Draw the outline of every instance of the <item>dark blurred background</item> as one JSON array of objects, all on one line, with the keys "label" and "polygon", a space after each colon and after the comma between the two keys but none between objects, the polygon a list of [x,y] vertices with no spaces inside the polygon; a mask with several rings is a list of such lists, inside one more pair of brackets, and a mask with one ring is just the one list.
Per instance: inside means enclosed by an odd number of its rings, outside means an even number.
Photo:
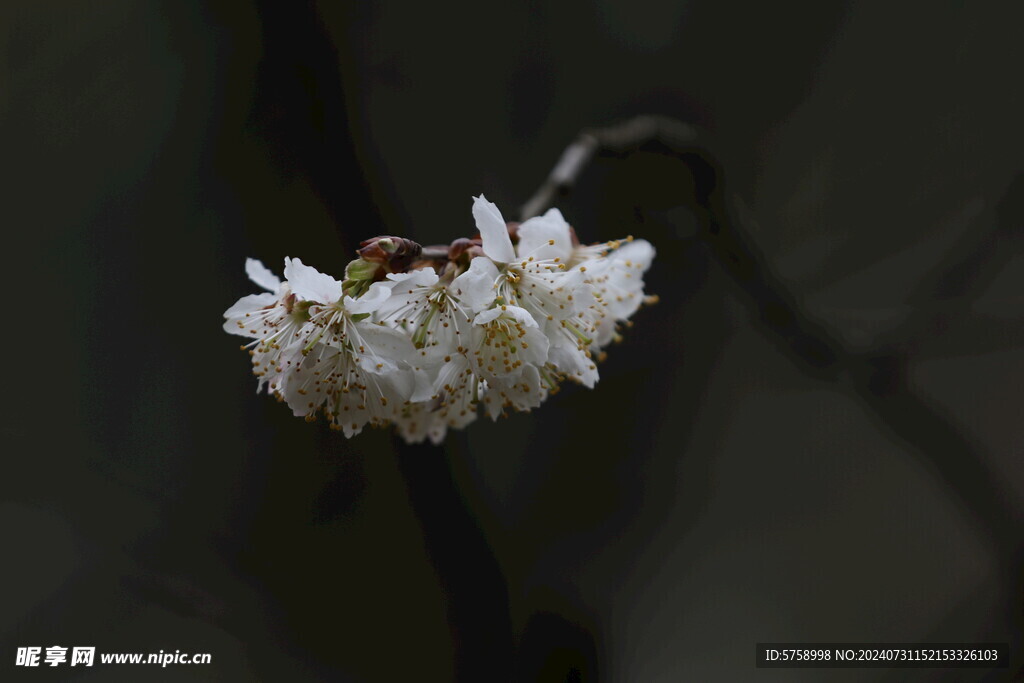
[{"label": "dark blurred background", "polygon": [[[13,2],[0,8],[0,111],[7,280],[0,584],[3,677],[80,680],[504,681],[1008,681],[1021,666],[1024,445],[1024,215],[1021,9],[1019,3],[868,3],[611,0],[472,4],[193,1]],[[579,131],[642,113],[669,115],[707,130],[720,173],[715,184],[770,278],[745,285],[708,242],[700,172],[656,149],[596,161],[559,206],[586,242],[636,234],[659,249],[647,287],[662,297],[610,353],[596,391],[568,387],[533,414],[477,423],[439,447],[401,447],[384,431],[346,440],[255,392],[247,358],[220,328],[222,311],[253,288],[242,272],[247,255],[279,269],[286,254],[339,274],[358,241],[383,232],[436,243],[472,232],[471,195],[485,193],[511,218]],[[757,641],[1010,641],[1013,667],[1001,670],[755,670]],[[57,644],[117,652],[176,650],[213,653],[212,666],[15,669],[16,646]],[[808,361],[762,304],[782,290],[798,325],[837,352],[824,368]]]}]

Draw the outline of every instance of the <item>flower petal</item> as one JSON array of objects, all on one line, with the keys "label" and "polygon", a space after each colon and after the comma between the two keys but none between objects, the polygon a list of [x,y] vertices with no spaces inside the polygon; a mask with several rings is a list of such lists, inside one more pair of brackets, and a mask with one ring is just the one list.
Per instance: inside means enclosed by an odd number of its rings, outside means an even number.
[{"label": "flower petal", "polygon": [[449,289],[459,300],[463,305],[469,308],[473,313],[490,307],[497,295],[495,284],[499,274],[496,266],[489,258],[477,257],[472,260],[469,269],[454,279]]},{"label": "flower petal", "polygon": [[570,232],[570,227],[558,209],[552,208],[543,215],[529,219],[520,225],[518,231],[519,241],[516,248],[519,258],[524,259],[532,256],[536,259],[550,259],[559,258],[567,262],[571,257],[573,248]]},{"label": "flower petal", "polygon": [[428,373],[420,369],[414,369],[412,373],[414,380],[414,387],[411,395],[409,401],[415,403],[422,403],[430,400],[435,393],[433,387],[432,382]]},{"label": "flower petal", "polygon": [[[380,325],[368,323],[357,323],[349,329],[359,352],[352,352],[361,368],[368,372],[376,374],[387,374],[396,372],[408,360],[412,359],[416,351],[408,336],[398,331]],[[408,371],[411,377],[411,367]],[[411,384],[409,390],[410,394],[412,390]]]},{"label": "flower petal", "polygon": [[528,329],[529,327],[537,328],[538,324],[528,311],[520,307],[508,305],[503,307],[497,307],[486,310],[477,315],[473,321],[474,325],[485,325],[500,317],[510,318],[521,324],[525,325]]},{"label": "flower petal", "polygon": [[266,293],[246,295],[241,298],[224,313],[225,321],[223,328],[227,333],[256,338],[260,335],[257,329],[246,329],[246,319],[248,315],[272,305],[278,300],[274,294]]},{"label": "flower petal", "polygon": [[631,261],[635,264],[641,274],[647,270],[650,266],[656,253],[654,248],[648,241],[641,239],[637,239],[632,241],[611,253],[608,257],[614,260]]},{"label": "flower petal", "polygon": [[290,285],[293,293],[301,299],[327,304],[336,303],[342,296],[342,283],[312,267],[304,265],[300,259],[292,259],[286,258],[284,274]]},{"label": "flower petal", "polygon": [[[543,366],[547,359],[548,353],[550,346],[550,340],[542,330],[538,327],[532,327],[526,326],[525,333],[520,344],[519,359],[525,363],[526,367]],[[522,342],[526,343],[524,346]]]},{"label": "flower petal", "polygon": [[514,249],[504,220],[496,205],[489,201],[483,195],[474,198],[473,213],[477,228],[481,234],[483,250],[487,256],[497,262],[506,263],[514,261],[516,257]]},{"label": "flower petal", "polygon": [[570,343],[563,337],[554,337],[548,351],[548,363],[567,376],[589,388],[593,388],[599,377],[595,364],[578,345]]},{"label": "flower petal", "polygon": [[352,314],[370,313],[378,310],[381,306],[392,294],[392,283],[376,282],[361,296],[357,299],[345,295],[345,308]]},{"label": "flower petal", "polygon": [[404,284],[408,287],[431,286],[437,283],[438,279],[438,273],[431,268],[427,267],[403,273],[391,273],[387,275],[387,279],[396,283]]},{"label": "flower petal", "polygon": [[272,292],[276,292],[281,284],[281,280],[260,261],[252,258],[247,258],[245,265],[245,271],[252,282]]}]

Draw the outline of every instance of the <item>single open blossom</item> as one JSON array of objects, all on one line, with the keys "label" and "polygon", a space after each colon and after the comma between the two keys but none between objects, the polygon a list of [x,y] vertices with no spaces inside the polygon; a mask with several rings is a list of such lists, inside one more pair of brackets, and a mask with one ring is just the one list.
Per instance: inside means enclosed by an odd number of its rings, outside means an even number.
[{"label": "single open blossom", "polygon": [[532,316],[524,309],[511,305],[502,304],[477,314],[470,335],[469,359],[475,376],[483,379],[486,389],[483,399],[485,410],[493,420],[507,407],[522,411],[527,411],[540,405],[548,393],[540,380],[539,369],[546,361],[549,343]]},{"label": "single open blossom", "polygon": [[[276,283],[275,293],[246,296],[225,313],[225,329],[255,339],[250,344],[255,374],[260,378],[259,388],[266,386],[287,403],[295,415],[313,418],[321,412],[348,435],[357,434],[366,423],[387,425],[394,408],[411,398],[415,383],[412,343],[406,336],[367,319],[391,294],[386,286],[377,282],[359,300],[344,294],[342,283],[295,259],[285,259],[285,283]],[[250,260],[246,268],[252,279],[268,289],[277,280],[261,263]]]},{"label": "single open blossom", "polygon": [[[591,388],[598,381],[598,374],[589,349],[594,332],[583,313],[598,306],[584,268],[568,268],[571,255],[571,228],[556,208],[541,216],[528,220],[518,226],[519,246],[513,247],[501,215],[497,208],[482,196],[475,199],[474,215],[482,237],[484,254],[500,266],[494,285],[497,299],[522,307],[532,315],[550,341],[548,359],[538,370],[552,388],[557,384],[556,376],[566,376]],[[596,318],[598,314],[594,309],[591,317]]]},{"label": "single open blossom", "polygon": [[645,300],[642,277],[654,258],[653,246],[642,240],[623,240],[582,247],[557,208],[515,226],[507,225],[496,206],[481,196],[474,200],[473,213],[480,237],[455,239],[450,246],[425,249],[410,240],[392,236],[365,240],[341,282],[295,259],[286,259],[283,281],[255,259],[246,261],[246,272],[265,292],[244,297],[225,312],[225,331],[252,339],[243,348],[249,350],[258,384],[287,403],[295,415],[313,419],[320,414],[349,437],[364,427],[393,424],[405,440],[441,442],[449,429],[461,429],[475,420],[481,408],[490,417],[537,408],[567,378],[591,388],[598,381],[597,360],[602,348],[617,337],[617,324],[627,320]]},{"label": "single open blossom", "polygon": [[287,284],[283,283],[258,261],[249,258],[246,263],[246,272],[254,282],[269,291],[244,297],[225,312],[225,331],[255,340],[241,347],[249,350],[253,364],[253,372],[259,379],[257,390],[268,387],[271,392],[277,393],[281,385],[281,376],[278,370],[282,353],[292,345],[292,341],[306,322],[306,313],[295,306],[297,300]]},{"label": "single open blossom", "polygon": [[592,350],[598,350],[606,346],[617,337],[617,327],[619,323],[627,321],[645,301],[650,303],[657,299],[645,296],[643,290],[643,276],[652,263],[655,253],[653,246],[647,241],[628,238],[586,247],[576,247],[573,252],[574,269],[585,269],[595,296],[600,302],[599,306],[584,313],[587,327],[594,332]]},{"label": "single open blossom", "polygon": [[432,268],[424,268],[407,273],[389,274],[385,283],[391,290],[391,296],[376,313],[376,320],[408,335],[415,348],[413,359],[419,369],[418,400],[406,404],[393,420],[400,433],[410,442],[417,442],[429,437],[434,443],[440,443],[449,428],[463,428],[477,417],[477,405],[484,390],[478,377],[473,374],[462,339],[471,337],[471,314],[456,292],[460,292],[470,276],[466,272],[452,279],[450,271],[443,280]]}]

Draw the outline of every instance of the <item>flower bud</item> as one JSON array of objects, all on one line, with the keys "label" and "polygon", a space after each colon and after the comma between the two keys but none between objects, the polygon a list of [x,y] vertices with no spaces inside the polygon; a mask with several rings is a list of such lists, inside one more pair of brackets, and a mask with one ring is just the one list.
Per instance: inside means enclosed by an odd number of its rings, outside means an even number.
[{"label": "flower bud", "polygon": [[345,273],[345,279],[354,281],[369,280],[373,280],[381,264],[360,258],[352,261],[346,266]]},{"label": "flower bud", "polygon": [[379,236],[360,243],[361,248],[356,251],[363,260],[379,263],[391,263],[396,260],[410,261],[419,255],[421,248],[419,244],[411,240],[394,236]]},{"label": "flower bud", "polygon": [[467,238],[462,237],[455,240],[451,243],[448,249],[448,259],[451,261],[456,261],[468,250],[474,246],[474,242]]}]

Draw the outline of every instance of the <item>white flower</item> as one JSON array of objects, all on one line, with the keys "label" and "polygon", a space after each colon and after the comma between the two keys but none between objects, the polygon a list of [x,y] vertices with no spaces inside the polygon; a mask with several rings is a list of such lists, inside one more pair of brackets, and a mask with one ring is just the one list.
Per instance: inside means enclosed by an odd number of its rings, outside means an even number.
[{"label": "white flower", "polygon": [[389,298],[385,300],[375,312],[375,319],[392,327],[406,331],[417,348],[422,350],[421,357],[439,350],[448,350],[458,345],[458,335],[469,319],[464,307],[432,268],[424,268],[407,273],[389,274],[386,281],[375,286],[387,287],[390,291]]},{"label": "white flower", "polygon": [[245,269],[251,280],[268,291],[243,297],[225,312],[224,316],[226,320],[223,327],[226,332],[247,337],[258,337],[263,326],[262,318],[268,314],[259,312],[275,304],[280,297],[282,282],[258,260],[250,258],[246,260]]},{"label": "white flower", "polygon": [[[255,338],[252,347],[254,373],[260,378],[259,388],[266,386],[285,401],[296,415],[312,419],[321,411],[348,436],[358,433],[364,424],[384,425],[412,394],[416,380],[414,371],[408,360],[412,358],[413,346],[407,336],[365,319],[390,297],[390,289],[382,283],[376,283],[359,299],[344,295],[341,283],[296,259],[285,259],[286,282],[277,286],[277,293],[244,297],[225,313],[227,330]],[[257,283],[270,286],[276,279],[259,262],[251,262],[246,269]]]},{"label": "white flower", "polygon": [[647,241],[628,238],[587,247],[574,248],[573,259],[578,263],[573,268],[585,271],[600,305],[584,313],[589,328],[595,331],[592,349],[601,349],[617,337],[617,323],[628,320],[646,299],[643,290],[643,275],[650,266],[655,254],[653,246]]},{"label": "white flower", "polygon": [[[592,321],[598,318],[597,304],[584,269],[569,269],[567,263],[572,254],[571,230],[559,211],[553,209],[540,217],[530,219],[519,225],[520,245],[513,247],[506,226],[497,208],[482,196],[475,199],[474,214],[481,234],[484,254],[501,265],[494,280],[495,302],[520,306],[531,314],[549,340],[549,358],[540,367],[592,387],[599,377],[589,349],[595,331]],[[498,257],[513,254],[514,259],[502,261]]]},{"label": "white flower", "polygon": [[458,429],[465,427],[477,418],[479,403],[486,390],[485,385],[472,371],[467,357],[461,353],[452,353],[436,370],[436,376],[427,386],[427,394],[421,395],[421,400],[404,405],[399,413],[392,419],[400,433],[409,443],[416,443],[428,438],[437,445],[442,442],[449,428]]},{"label": "white flower", "polygon": [[474,320],[469,358],[475,375],[485,381],[486,390],[483,400],[486,410],[495,419],[506,406],[525,412],[538,406],[548,394],[540,379],[540,372],[548,358],[549,340],[540,329],[538,323],[525,309],[511,305],[502,304],[478,314]]},{"label": "white flower", "polygon": [[547,319],[564,319],[574,314],[576,306],[573,302],[573,294],[583,283],[583,278],[566,273],[569,251],[561,252],[560,245],[569,243],[569,227],[556,210],[549,211],[545,216],[531,219],[518,226],[520,231],[525,230],[530,239],[520,245],[519,249],[513,246],[504,220],[495,205],[481,196],[474,199],[473,213],[481,235],[483,252],[501,269],[495,269],[494,297],[475,310],[489,308],[499,297],[503,303],[518,305],[526,309],[539,321]]},{"label": "white flower", "polygon": [[437,444],[443,439],[447,429],[465,427],[477,417],[477,405],[483,390],[480,380],[472,371],[462,339],[471,335],[471,314],[460,295],[465,290],[467,299],[478,290],[474,275],[467,271],[448,284],[440,280],[435,270],[425,268],[407,273],[389,274],[385,285],[391,288],[391,297],[376,311],[376,318],[382,323],[407,334],[415,347],[414,362],[417,368],[417,388],[408,405],[392,418],[400,432],[407,441],[418,442],[428,437]]},{"label": "white flower", "polygon": [[412,395],[415,385],[415,376],[403,359],[412,355],[412,347],[408,338],[392,330],[370,323],[353,322],[349,316],[343,316],[335,322],[328,341],[307,346],[288,360],[287,376],[282,394],[294,414],[312,419],[320,412],[327,416],[332,425],[343,430],[347,437],[359,433],[364,425],[384,426],[400,413],[401,407]]},{"label": "white flower", "polygon": [[246,263],[246,272],[255,283],[271,291],[243,297],[225,312],[224,331],[255,339],[241,348],[247,349],[252,357],[253,371],[258,378],[257,392],[268,386],[271,392],[279,392],[281,379],[278,368],[281,355],[299,333],[307,319],[306,313],[295,305],[297,300],[287,283],[283,284],[261,262],[249,258]]},{"label": "white flower", "polygon": [[571,228],[557,208],[520,224],[513,239],[497,207],[481,196],[474,199],[473,212],[481,237],[479,242],[462,237],[447,247],[423,247],[398,236],[364,241],[359,258],[349,264],[343,283],[295,259],[285,259],[284,282],[253,258],[246,261],[246,273],[264,292],[243,297],[225,312],[225,331],[252,339],[247,345],[259,391],[265,388],[288,404],[294,414],[310,420],[321,414],[350,437],[366,426],[394,425],[405,441],[441,443],[449,429],[461,429],[476,419],[481,407],[494,420],[508,410],[528,411],[539,406],[568,377],[590,388],[599,380],[594,355],[617,335],[617,324],[628,319],[645,299],[642,278],[655,254],[652,246],[642,240],[579,246]]}]

